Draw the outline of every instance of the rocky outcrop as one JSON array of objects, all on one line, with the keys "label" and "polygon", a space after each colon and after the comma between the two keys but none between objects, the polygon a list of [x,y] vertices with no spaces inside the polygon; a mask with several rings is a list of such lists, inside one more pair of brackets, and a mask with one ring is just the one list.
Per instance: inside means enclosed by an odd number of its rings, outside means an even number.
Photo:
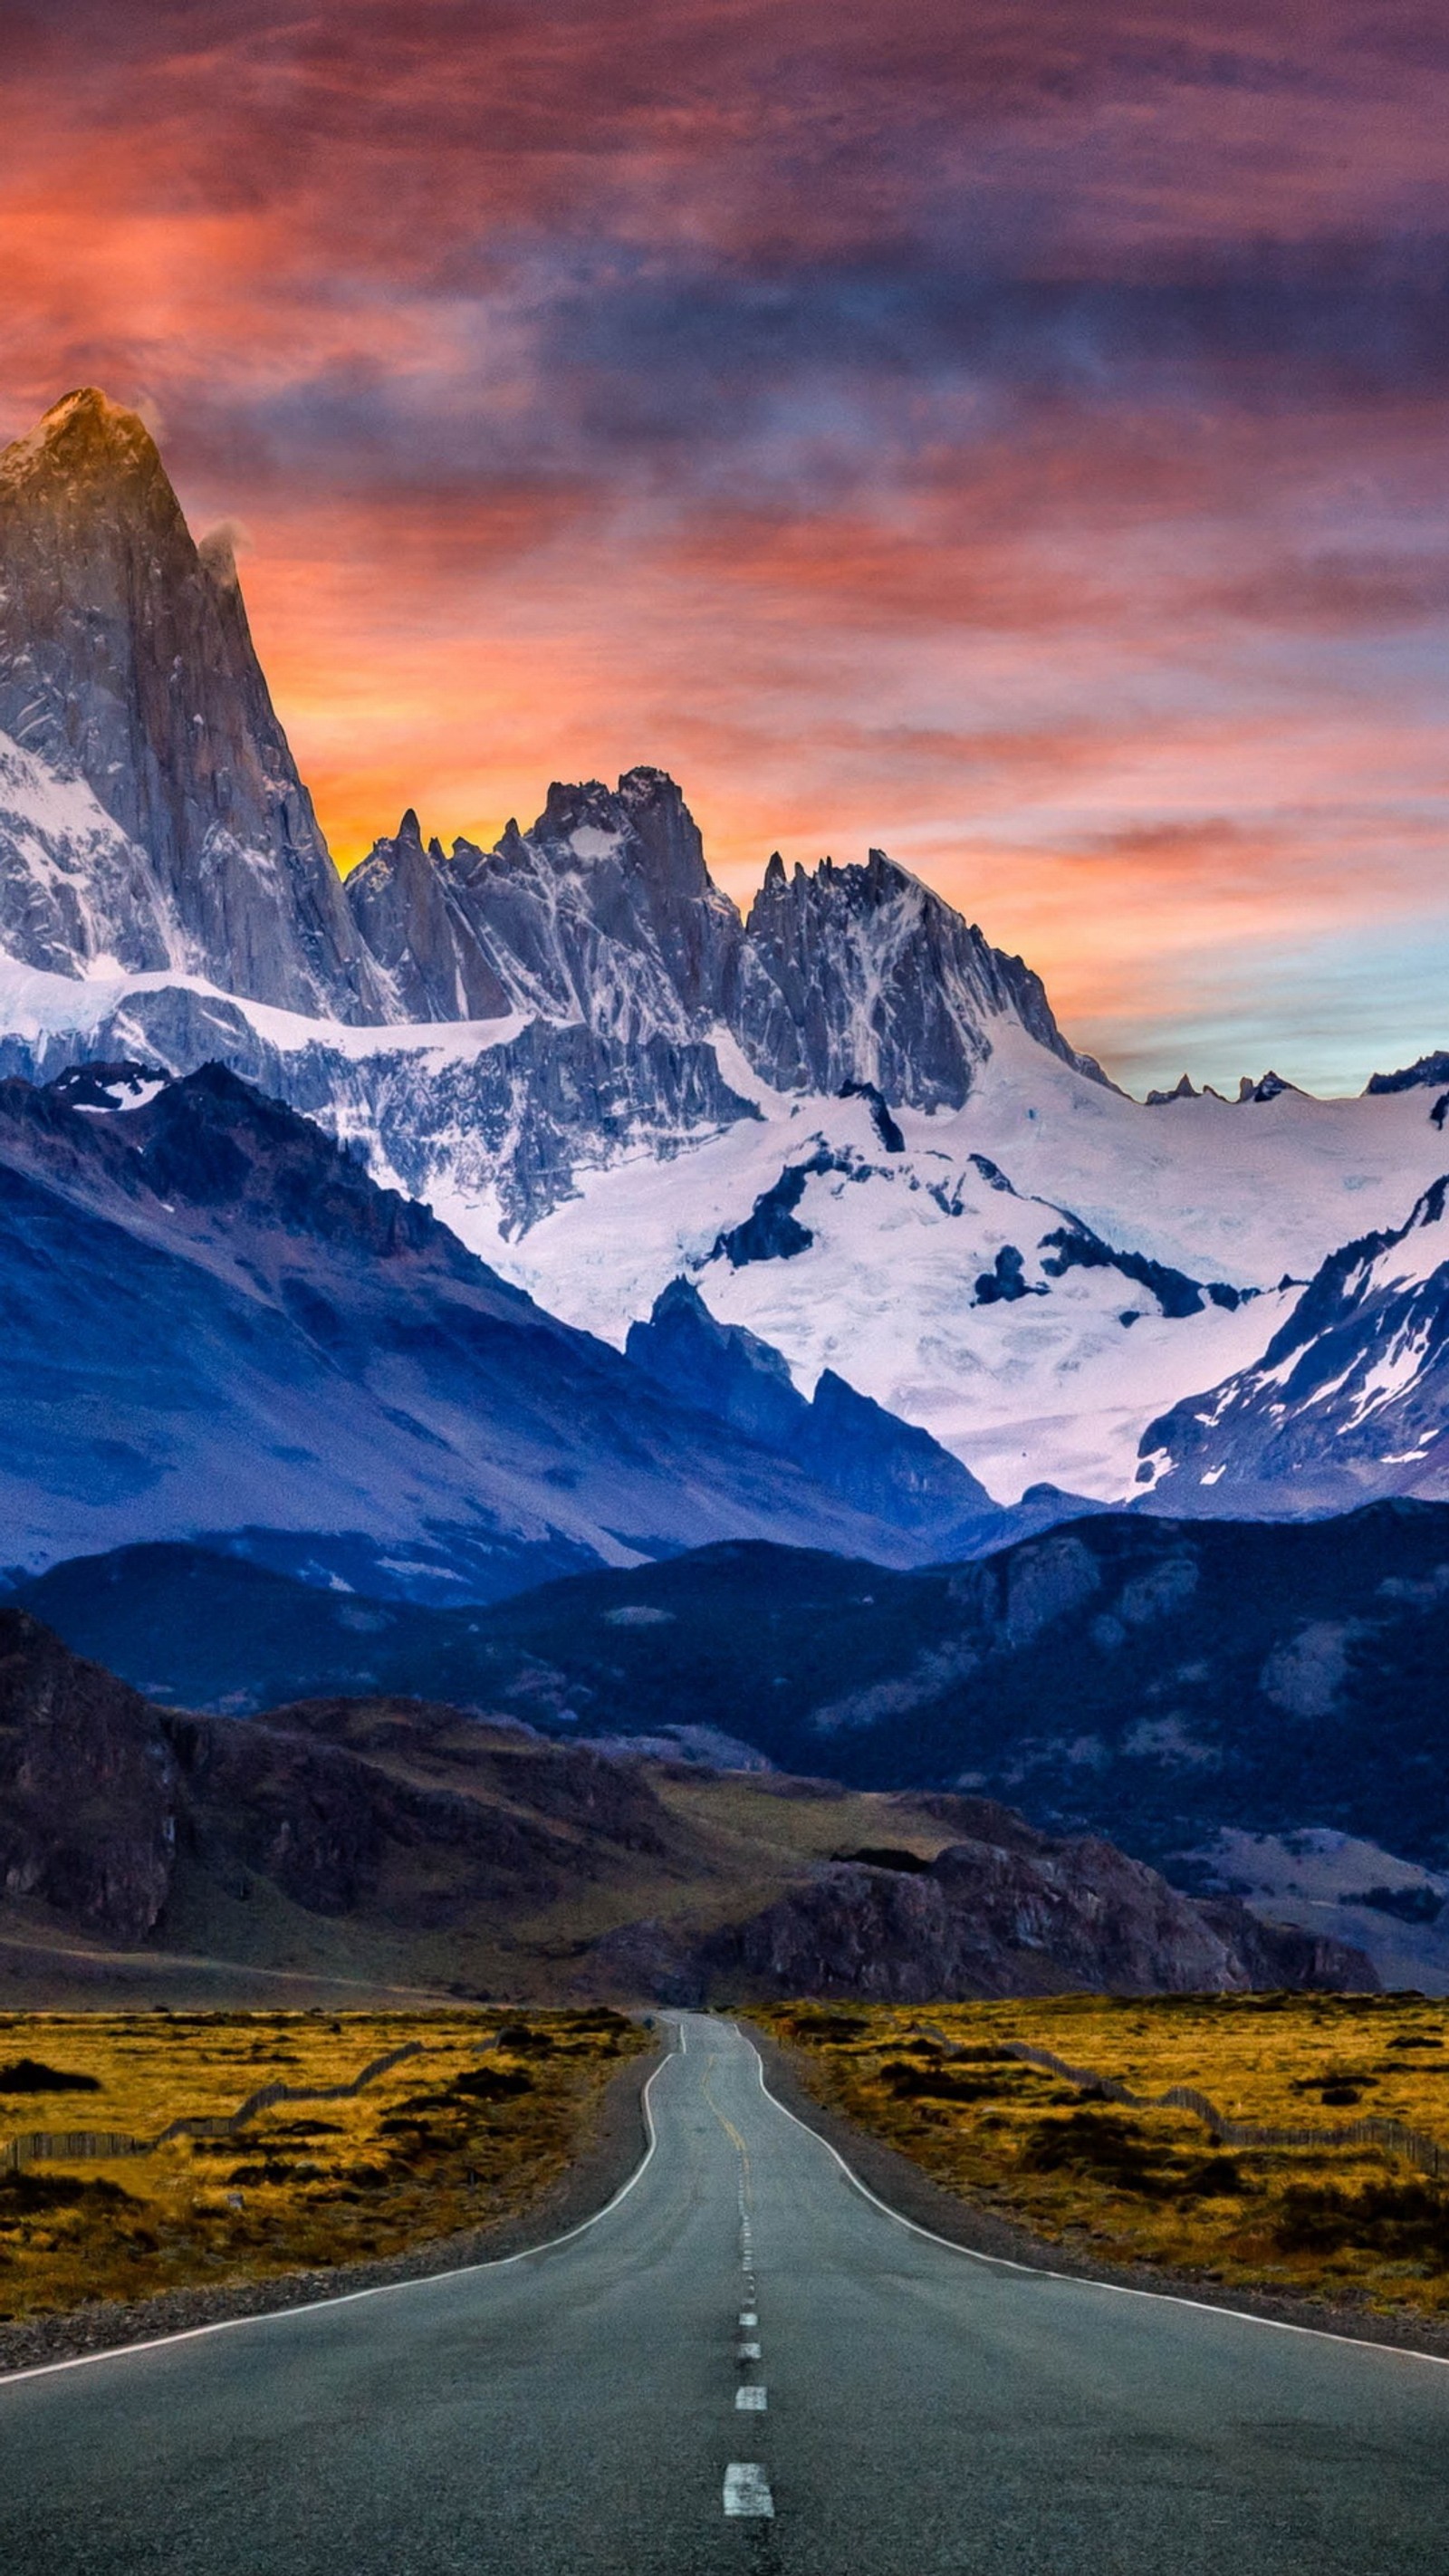
[{"label": "rocky outcrop", "polygon": [[487,1021],[507,1016],[513,1006],[508,991],[455,897],[453,873],[436,838],[424,849],[417,813],[409,808],[392,839],[381,838],[347,880],[347,900],[361,938],[386,975],[399,1018],[410,1021]]},{"label": "rocky outcrop", "polygon": [[165,1907],[173,1876],[179,1791],[179,1769],[154,1708],[103,1669],[72,1655],[52,1633],[23,1611],[0,1609],[0,1890],[7,1899],[39,1901],[86,1931],[132,1940],[151,1932]]},{"label": "rocky outcrop", "polygon": [[[449,1707],[367,1701],[310,1703],[272,1712],[261,1724],[171,1716],[162,1723],[179,1765],[187,1835],[193,1855],[221,1881],[259,1876],[310,1912],[345,1916],[384,1906],[393,1920],[448,1921],[474,1900],[546,1908],[610,1859],[669,1850],[667,1820],[643,1778],[592,1753],[503,1736]],[[408,1855],[428,1854],[421,1884],[409,1890]]]},{"label": "rocky outcrop", "polygon": [[[255,657],[229,541],[194,543],[153,441],[140,419],[89,388],[56,403],[33,434],[0,453],[0,739],[0,855],[0,944],[25,962],[71,975],[120,968],[189,967],[236,993],[304,1012],[353,1019],[382,1016],[387,996],[351,917]],[[15,799],[50,838],[16,827]]]},{"label": "rocky outcrop", "polygon": [[797,865],[790,877],[775,855],[749,915],[732,1025],[752,1065],[777,1088],[837,1092],[847,1086],[868,1088],[888,1102],[926,1109],[963,1104],[990,1049],[993,1024],[1009,1016],[1045,1047],[1095,1080],[1104,1080],[1099,1065],[1071,1049],[1058,1030],[1040,981],[1022,962],[991,947],[980,931],[878,849],[864,866],[837,867],[828,858],[812,873]]},{"label": "rocky outcrop", "polygon": [[1259,1923],[1241,1905],[1198,1906],[1150,1869],[1095,1837],[1059,1842],[1033,1833],[1008,1812],[978,1801],[978,1832],[942,1851],[927,1868],[844,1863],[823,1868],[812,1885],[789,1894],[713,1944],[708,1962],[715,1974],[755,1995],[806,1995],[907,2003],[1087,1989],[1121,1993],[1238,1991],[1260,1986],[1326,1986],[1376,1991],[1378,1977],[1361,1952]]},{"label": "rocky outcrop", "polygon": [[359,929],[390,974],[401,1012],[416,1019],[492,1018],[510,1011],[564,1024],[577,1022],[604,1039],[636,1046],[661,1036],[679,1045],[707,1036],[722,1020],[742,933],[737,912],[709,879],[699,832],[673,780],[643,766],[624,774],[613,792],[598,782],[551,786],[543,814],[525,835],[513,821],[491,853],[460,838],[446,857],[436,842],[424,853],[416,815],[407,815],[395,840],[379,842],[349,880],[346,895]]},{"label": "rocky outcrop", "polygon": [[719,1324],[689,1281],[677,1277],[657,1298],[649,1320],[630,1327],[625,1354],[681,1401],[713,1414],[795,1463],[861,1511],[877,1513],[916,1534],[945,1556],[981,1538],[984,1526],[1004,1519],[979,1481],[931,1436],[854,1391],[834,1370],[823,1371],[810,1400],[799,1393],[780,1354],[745,1328]]}]

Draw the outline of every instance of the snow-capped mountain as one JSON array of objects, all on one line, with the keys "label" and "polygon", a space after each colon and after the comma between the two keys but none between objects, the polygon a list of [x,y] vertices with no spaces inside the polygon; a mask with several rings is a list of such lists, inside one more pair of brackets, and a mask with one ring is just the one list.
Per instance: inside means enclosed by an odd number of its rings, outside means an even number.
[{"label": "snow-capped mountain", "polygon": [[[770,866],[746,918],[711,883],[699,834],[675,783],[654,768],[550,791],[538,821],[487,850],[426,840],[414,814],[342,884],[323,845],[252,651],[234,568],[222,544],[194,546],[151,439],[136,418],[89,393],[70,397],[0,460],[0,1070],[40,1084],[79,1062],[136,1059],[178,1076],[217,1060],[364,1155],[376,1180],[426,1203],[479,1257],[566,1322],[621,1349],[678,1279],[716,1325],[770,1347],[807,1412],[825,1375],[929,1436],[1003,1504],[1043,1482],[1101,1501],[1157,1497],[1138,1473],[1143,1432],[1199,1389],[1245,1380],[1287,1320],[1307,1280],[1348,1240],[1395,1228],[1449,1165],[1431,1065],[1347,1101],[1317,1101],[1268,1076],[1230,1103],[1186,1087],[1148,1107],[1126,1098],[1061,1035],[1038,979],[879,851],[863,865]],[[1410,1483],[1409,1441],[1379,1466]]]},{"label": "snow-capped mountain", "polygon": [[1145,1434],[1139,1481],[1166,1511],[1336,1512],[1387,1494],[1449,1497],[1449,1451],[1439,1454],[1449,1412],[1449,1178],[1440,1178],[1421,1196],[1405,1225],[1352,1242],[1326,1260],[1255,1366],[1178,1405]]}]

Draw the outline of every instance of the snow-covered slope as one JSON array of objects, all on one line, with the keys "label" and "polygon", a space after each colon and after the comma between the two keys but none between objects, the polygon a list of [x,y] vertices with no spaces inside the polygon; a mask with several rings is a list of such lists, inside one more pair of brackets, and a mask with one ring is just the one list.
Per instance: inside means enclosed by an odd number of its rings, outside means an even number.
[{"label": "snow-covered slope", "polygon": [[[992,1056],[960,1111],[889,1113],[902,1150],[889,1150],[870,1101],[752,1095],[762,1114],[664,1165],[648,1155],[582,1177],[578,1192],[516,1240],[492,1242],[491,1258],[561,1312],[614,1340],[677,1272],[691,1279],[720,1320],[745,1326],[787,1355],[805,1392],[825,1367],[944,1442],[1004,1501],[1042,1479],[1105,1500],[1134,1492],[1141,1431],[1181,1394],[1253,1363],[1296,1300],[1297,1288],[1349,1231],[1395,1215],[1446,1159],[1423,1092],[1323,1103],[1292,1092],[1231,1107],[1210,1097],[1149,1111],[1081,1077],[1020,1035],[998,1029]],[[451,1220],[482,1242],[486,1214],[448,1201]]]},{"label": "snow-covered slope", "polygon": [[146,854],[105,811],[84,779],[59,774],[0,732],[0,918],[9,955],[58,974],[90,977],[185,964],[187,946],[158,886]]},{"label": "snow-covered slope", "polygon": [[1229,1105],[1207,1095],[1148,1110],[1080,1074],[1006,1018],[991,1027],[991,1049],[963,1106],[930,1110],[775,1090],[754,1072],[731,1034],[628,1048],[575,1023],[523,1018],[365,1029],[244,1005],[193,978],[159,975],[87,982],[0,969],[0,1069],[44,1080],[75,1060],[136,1056],[179,1072],[216,1057],[366,1152],[376,1177],[425,1200],[474,1250],[554,1313],[619,1346],[673,1277],[689,1278],[720,1321],[743,1325],[784,1354],[806,1396],[825,1368],[951,1448],[1002,1502],[1042,1480],[1103,1500],[1134,1493],[1142,1431],[1185,1396],[1253,1366],[1294,1304],[1301,1284],[1347,1239],[1396,1224],[1449,1160],[1426,1087],[1323,1102],[1290,1090]]},{"label": "snow-covered slope", "polygon": [[1342,1510],[1384,1495],[1449,1498],[1449,1452],[1440,1453],[1449,1410],[1449,1178],[1440,1177],[1419,1199],[1405,1225],[1352,1242],[1325,1262],[1255,1366],[1182,1403],[1147,1429],[1140,1480],[1163,1510],[1294,1514]]}]

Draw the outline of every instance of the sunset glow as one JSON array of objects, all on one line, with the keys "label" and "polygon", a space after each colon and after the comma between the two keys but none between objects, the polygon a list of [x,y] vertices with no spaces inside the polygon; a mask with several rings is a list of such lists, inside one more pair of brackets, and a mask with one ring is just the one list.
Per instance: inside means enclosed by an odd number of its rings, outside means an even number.
[{"label": "sunset glow", "polygon": [[804,861],[885,846],[1042,971],[1064,1024],[1130,1085],[1262,1071],[1344,1088],[1449,1038],[1448,452],[1449,248],[1444,176],[1449,44],[1440,12],[1284,1],[1216,10],[1210,31],[1167,7],[801,0],[300,8],[172,0],[142,9],[81,1],[7,17],[8,141],[1,182],[0,434],[15,435],[70,385],[94,381],[146,412],[196,529],[231,519],[261,657],[334,850],[345,866],[414,804],[428,833],[484,838],[539,811],[549,780],[659,763],[685,784],[721,883],[746,901],[772,848]]}]

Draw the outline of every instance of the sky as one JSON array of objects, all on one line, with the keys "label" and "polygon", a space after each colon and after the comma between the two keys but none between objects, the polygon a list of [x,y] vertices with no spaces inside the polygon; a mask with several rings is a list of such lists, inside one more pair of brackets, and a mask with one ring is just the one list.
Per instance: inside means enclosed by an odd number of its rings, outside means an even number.
[{"label": "sky", "polygon": [[720,882],[746,903],[772,848],[807,864],[883,846],[1043,973],[1063,1025],[1130,1086],[1276,1070],[1318,1089],[1352,1088],[1449,1037],[1449,25],[1439,1],[862,0],[391,0],[0,0],[0,437],[82,382],[139,407],[158,436],[194,529],[231,521],[259,651],[331,844],[346,866],[413,804],[427,832],[485,840],[540,811],[548,782],[658,763],[681,779]]}]

